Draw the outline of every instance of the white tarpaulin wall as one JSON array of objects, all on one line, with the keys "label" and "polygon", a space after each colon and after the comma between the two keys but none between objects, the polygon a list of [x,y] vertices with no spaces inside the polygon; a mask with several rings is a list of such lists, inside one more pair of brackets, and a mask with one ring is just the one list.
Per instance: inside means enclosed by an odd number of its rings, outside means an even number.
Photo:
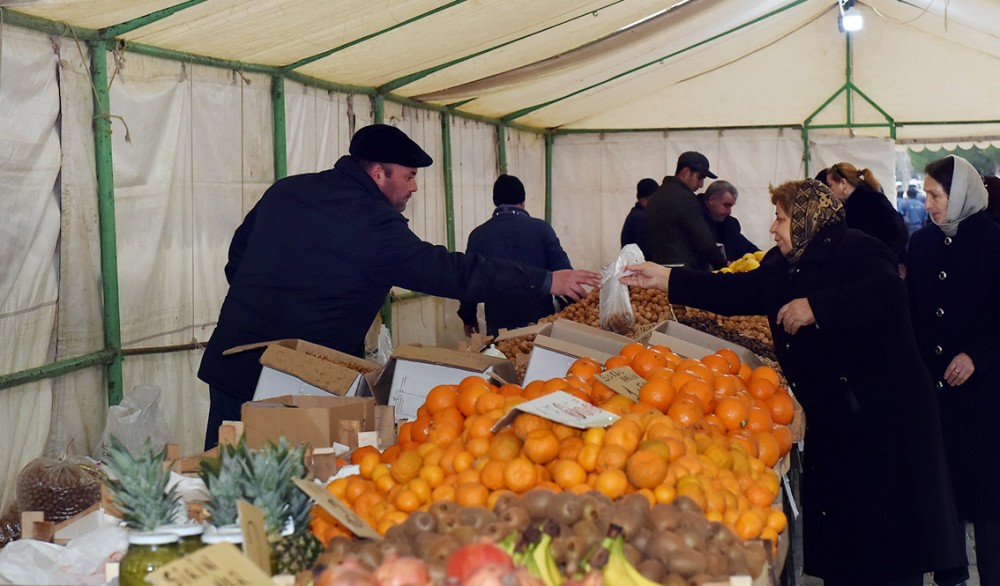
[{"label": "white tarpaulin wall", "polygon": [[[122,34],[119,39],[205,56],[279,67],[342,47],[296,71],[337,84],[369,88],[413,76],[395,86],[394,94],[445,104],[468,98],[456,111],[493,118],[526,109],[512,120],[538,128],[606,129],[613,132],[556,135],[552,141],[552,222],[575,266],[596,269],[614,257],[637,179],[671,174],[680,151],[706,152],[719,176],[735,183],[742,193],[735,212],[750,240],[767,249],[772,211],[766,186],[804,175],[801,123],[843,85],[847,59],[832,0],[691,0],[626,31],[617,31],[665,7],[651,0],[590,2],[458,1],[446,9],[433,0],[377,0],[349,8],[315,0],[209,0]],[[127,51],[106,56],[109,70],[121,331],[125,351],[149,350],[151,354],[127,354],[123,365],[125,393],[137,384],[156,384],[173,437],[189,455],[200,448],[207,409],[206,387],[195,378],[200,350],[157,352],[159,347],[203,344],[211,333],[227,285],[222,272],[231,233],[274,178],[270,75],[188,64]],[[104,349],[92,96],[88,46],[68,33],[55,37],[0,23],[0,204],[5,220],[0,236],[0,340],[0,373],[13,373]],[[950,0],[929,0],[927,10],[887,0],[860,3],[867,29],[854,36],[853,83],[895,119],[900,140],[988,144],[1000,135],[994,103],[1000,84],[1000,45],[987,27],[1000,20],[1000,5],[986,0]],[[103,429],[107,396],[103,366],[0,390],[0,505],[10,501],[16,472],[41,453],[92,452]],[[284,81],[288,173],[325,169],[344,153],[352,131],[376,118],[370,94],[323,90],[289,78]],[[468,233],[491,213],[491,186],[500,168],[495,125],[450,114],[447,122],[452,168],[454,246],[463,251]],[[418,176],[420,189],[406,211],[415,234],[438,244],[449,242],[444,172],[445,135],[441,113],[386,99],[383,119],[409,133],[437,162]],[[841,159],[872,169],[884,184],[892,181],[894,146],[885,127],[809,133],[810,173]],[[174,6],[171,0],[17,0],[15,10],[96,30]],[[452,346],[462,338],[456,302],[427,298],[400,302],[394,308],[394,340]],[[531,215],[545,215],[545,137],[516,126],[504,130],[507,169],[525,182]],[[812,122],[843,125],[847,117],[846,102],[838,98]],[[918,86],[913,67],[889,67],[902,55],[922,68],[920,80],[947,71],[949,83]],[[884,116],[854,95],[853,122],[884,124]],[[762,127],[697,131],[684,128]]]}]

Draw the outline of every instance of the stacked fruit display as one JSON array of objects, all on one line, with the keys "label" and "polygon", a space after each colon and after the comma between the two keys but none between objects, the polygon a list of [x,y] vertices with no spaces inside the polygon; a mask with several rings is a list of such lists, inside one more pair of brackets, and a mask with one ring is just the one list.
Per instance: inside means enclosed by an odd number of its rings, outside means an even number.
[{"label": "stacked fruit display", "polygon": [[513,583],[557,586],[571,580],[590,584],[616,586],[684,585],[727,581],[730,575],[760,576],[766,567],[767,552],[761,541],[742,541],[721,523],[708,521],[692,500],[680,496],[674,503],[651,505],[643,495],[633,494],[614,502],[596,490],[579,495],[536,487],[519,496],[507,493],[490,509],[459,506],[450,501],[435,502],[425,511],[414,512],[405,523],[390,528],[383,541],[359,541],[343,538],[333,540],[312,574],[317,585],[334,584],[347,571],[370,575],[375,582],[379,576],[399,576],[394,584],[501,584]]},{"label": "stacked fruit display", "polygon": [[[538,488],[582,494],[595,491],[614,501],[635,493],[651,504],[668,504],[683,496],[695,503],[709,521],[725,524],[741,539],[763,538],[775,540],[785,524],[784,514],[772,505],[779,491],[779,477],[772,467],[791,446],[792,401],[773,369],[765,366],[752,370],[726,349],[699,360],[683,359],[666,348],[631,343],[604,365],[586,357],[575,362],[565,377],[497,388],[479,377],[469,377],[457,385],[440,385],[431,390],[416,419],[399,427],[399,444],[381,452],[367,447],[353,454],[361,473],[332,481],[328,490],[384,535],[415,512],[429,510],[436,502],[451,501],[462,507],[494,508],[500,500]],[[579,430],[524,412],[516,416],[510,426],[493,432],[493,426],[511,407],[559,390],[621,416],[611,427]],[[601,371],[628,365],[644,379],[636,402],[617,393],[595,377]],[[313,525],[327,537],[337,532],[331,518],[319,512]]]},{"label": "stacked fruit display", "polygon": [[718,270],[717,272],[724,273],[736,273],[752,271],[760,267],[760,261],[764,258],[765,251],[757,251],[752,253],[747,253],[738,259],[731,262],[728,266]]}]

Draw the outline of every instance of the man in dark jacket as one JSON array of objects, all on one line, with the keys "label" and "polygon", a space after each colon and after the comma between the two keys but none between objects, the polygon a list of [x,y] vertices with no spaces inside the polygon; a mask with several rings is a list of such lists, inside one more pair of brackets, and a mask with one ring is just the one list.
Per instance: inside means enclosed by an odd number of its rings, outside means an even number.
[{"label": "man in dark jacket", "polygon": [[331,170],[283,178],[274,184],[252,209],[234,235],[225,272],[230,286],[215,330],[205,350],[198,376],[210,386],[211,402],[205,448],[215,446],[220,421],[240,419],[242,403],[252,399],[261,368],[258,360],[263,350],[246,351],[224,356],[222,352],[235,346],[286,338],[299,338],[351,354],[362,355],[365,335],[392,286],[455,299],[487,299],[543,292],[579,298],[586,294],[583,285],[597,285],[600,276],[590,271],[549,271],[508,261],[454,253],[419,239],[409,228],[402,212],[416,188],[417,169],[431,165],[433,159],[405,134],[392,126],[377,124],[360,129],[352,138],[348,156],[341,157]]},{"label": "man in dark jacket", "polygon": [[[493,202],[496,207],[491,218],[470,233],[466,249],[468,255],[479,254],[488,258],[505,259],[552,271],[572,268],[569,259],[551,226],[541,219],[532,218],[525,208],[525,187],[516,176],[501,174],[493,185]],[[495,337],[501,329],[511,329],[531,324],[554,312],[553,296],[546,291],[540,290],[533,294],[485,302],[486,333]],[[476,301],[463,301],[458,311],[467,336],[479,331]]]},{"label": "man in dark jacket", "polygon": [[727,264],[725,257],[713,238],[709,229],[702,217],[701,207],[695,192],[702,187],[705,177],[718,178],[709,169],[709,161],[702,153],[690,151],[682,153],[678,159],[675,175],[666,177],[658,190],[652,194],[646,207],[646,236],[649,249],[647,260],[661,264],[681,265],[698,270],[708,270],[713,267],[720,268]]},{"label": "man in dark jacket", "polygon": [[658,189],[659,185],[653,178],[644,178],[638,182],[636,189],[636,203],[627,216],[623,225],[620,238],[620,242],[622,247],[632,243],[638,245],[644,256],[648,258],[649,250],[645,240],[645,209],[650,195]]},{"label": "man in dark jacket", "polygon": [[711,183],[700,198],[702,206],[703,215],[716,243],[722,244],[727,260],[731,262],[743,257],[747,253],[758,252],[758,247],[742,235],[740,221],[731,215],[738,197],[738,191],[732,183],[724,180],[718,180]]}]

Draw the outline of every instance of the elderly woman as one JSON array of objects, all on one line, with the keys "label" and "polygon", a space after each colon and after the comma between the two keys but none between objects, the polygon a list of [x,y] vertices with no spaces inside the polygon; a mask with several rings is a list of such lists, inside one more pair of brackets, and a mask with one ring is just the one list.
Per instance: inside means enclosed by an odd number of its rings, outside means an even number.
[{"label": "elderly woman", "polygon": [[826,183],[843,206],[848,227],[860,230],[883,242],[893,251],[900,263],[904,261],[909,234],[902,218],[886,196],[881,191],[881,186],[870,169],[859,169],[849,162],[839,162],[827,168]]},{"label": "elderly woman", "polygon": [[956,514],[944,455],[937,402],[930,379],[918,356],[909,319],[905,290],[892,252],[878,241],[845,225],[843,206],[822,183],[811,179],[785,183],[771,190],[776,216],[770,230],[777,244],[765,256],[757,270],[734,274],[700,273],[645,263],[631,267],[635,274],[621,278],[624,283],[668,291],[671,301],[727,315],[767,315],[779,363],[808,417],[801,489],[805,573],[823,578],[825,586],[852,585],[922,584],[923,572],[965,564],[964,540]]},{"label": "elderly woman", "polygon": [[925,203],[931,222],[912,236],[906,279],[914,328],[921,356],[937,386],[945,444],[960,518],[974,523],[978,571],[982,585],[1000,585],[1000,451],[995,414],[1000,412],[1000,303],[1000,228],[987,217],[987,189],[976,170],[962,157],[951,156],[931,162],[925,169]]}]

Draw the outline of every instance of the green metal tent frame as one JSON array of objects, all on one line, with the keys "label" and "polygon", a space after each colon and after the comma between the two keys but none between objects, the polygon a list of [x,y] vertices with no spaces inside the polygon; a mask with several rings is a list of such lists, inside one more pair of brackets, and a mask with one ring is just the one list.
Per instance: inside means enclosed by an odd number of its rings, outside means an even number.
[{"label": "green metal tent frame", "polygon": [[[119,403],[123,396],[122,361],[127,356],[195,349],[196,344],[138,349],[123,349],[121,339],[110,112],[107,78],[106,53],[118,49],[165,59],[246,72],[269,74],[272,78],[273,137],[275,180],[287,175],[284,82],[290,80],[329,91],[367,96],[373,100],[375,122],[383,122],[385,100],[441,114],[443,149],[441,172],[443,177],[448,248],[455,251],[454,200],[450,122],[452,115],[496,126],[499,172],[507,172],[506,136],[509,128],[545,136],[545,221],[552,221],[552,167],[555,138],[564,134],[782,128],[800,128],[803,138],[806,176],[809,172],[809,131],[815,129],[886,127],[893,139],[899,123],[860,90],[852,81],[853,58],[850,33],[845,33],[847,57],[845,84],[800,125],[732,126],[724,128],[541,129],[519,124],[516,120],[532,112],[665,61],[771,17],[806,1],[794,0],[758,18],[572,93],[494,119],[458,111],[463,102],[446,106],[428,104],[391,93],[396,89],[440,70],[603,10],[625,0],[611,0],[604,7],[487,49],[391,81],[378,88],[336,84],[299,73],[296,68],[466,1],[455,0],[416,17],[283,67],[212,58],[119,40],[118,36],[202,3],[206,0],[192,0],[104,29],[83,29],[1,8],[4,23],[56,36],[74,36],[90,46],[95,118],[94,126],[103,300],[104,348],[91,353],[0,376],[0,390],[97,366],[105,365],[109,405]],[[813,120],[842,94],[847,102],[847,117],[843,124],[812,124]],[[854,124],[852,106],[855,93],[885,117],[885,123]],[[416,292],[389,296],[381,311],[384,323],[391,323],[391,303],[422,296]],[[977,124],[998,124],[1000,119],[946,122],[922,121],[908,122],[904,125]]]}]

